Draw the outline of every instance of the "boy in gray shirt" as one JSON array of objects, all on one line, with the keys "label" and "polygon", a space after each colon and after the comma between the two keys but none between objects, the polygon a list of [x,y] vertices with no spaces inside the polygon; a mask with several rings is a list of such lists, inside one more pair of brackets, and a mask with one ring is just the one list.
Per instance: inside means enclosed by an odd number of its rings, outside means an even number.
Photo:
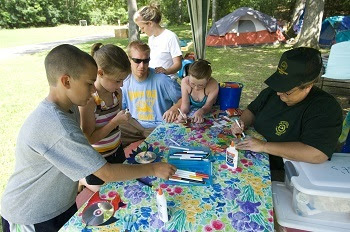
[{"label": "boy in gray shirt", "polygon": [[167,163],[157,163],[141,165],[109,164],[89,143],[81,131],[78,120],[79,116],[77,106],[84,106],[91,97],[91,93],[95,91],[94,87],[97,71],[97,66],[93,58],[86,53],[71,45],[64,44],[52,49],[45,59],[45,67],[50,90],[48,95],[31,114],[24,123],[19,133],[16,146],[16,158],[15,171],[9,180],[1,202],[1,210],[3,231],[57,231],[77,210],[75,203],[77,192],[78,180],[92,174],[106,182],[115,181],[120,181],[153,175],[165,179],[174,174],[177,168]]}]

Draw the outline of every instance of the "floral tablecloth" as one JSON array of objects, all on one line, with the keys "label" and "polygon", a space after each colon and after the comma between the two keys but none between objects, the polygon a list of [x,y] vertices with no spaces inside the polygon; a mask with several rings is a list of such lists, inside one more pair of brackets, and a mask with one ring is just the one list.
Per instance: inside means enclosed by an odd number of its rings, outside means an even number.
[{"label": "floral tablecloth", "polygon": [[[273,212],[271,184],[268,158],[266,154],[256,153],[249,151],[240,151],[238,169],[232,170],[225,164],[225,150],[233,138],[230,132],[229,126],[218,126],[215,119],[207,119],[203,125],[191,125],[187,126],[176,124],[160,124],[146,140],[164,161],[169,149],[168,145],[175,145],[170,139],[174,140],[183,146],[205,146],[210,148],[215,159],[213,163],[213,186],[198,186],[168,185],[156,177],[148,177],[147,181],[157,188],[162,188],[166,195],[170,219],[166,224],[159,220],[156,203],[156,194],[155,190],[137,181],[116,182],[103,185],[100,191],[100,199],[112,199],[117,193],[121,196],[122,206],[114,214],[115,222],[104,226],[86,226],[81,217],[84,206],[65,224],[61,231],[199,231],[273,231]],[[135,219],[128,228],[124,219],[128,215],[136,215]],[[261,137],[254,130],[248,130],[248,136]],[[146,145],[142,143],[141,148]]]}]

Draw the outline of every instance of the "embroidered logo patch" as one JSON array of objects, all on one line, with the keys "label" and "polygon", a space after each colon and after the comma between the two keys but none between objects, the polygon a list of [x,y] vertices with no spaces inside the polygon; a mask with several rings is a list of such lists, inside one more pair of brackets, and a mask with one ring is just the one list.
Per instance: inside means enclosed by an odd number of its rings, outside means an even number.
[{"label": "embroidered logo patch", "polygon": [[286,121],[280,121],[278,125],[277,127],[276,125],[276,135],[280,136],[280,135],[284,134],[289,126],[289,123]]},{"label": "embroidered logo patch", "polygon": [[279,67],[278,68],[279,73],[283,75],[284,73],[284,75],[288,75],[288,72],[287,74],[286,70],[288,67],[288,65],[286,61],[282,61]]}]

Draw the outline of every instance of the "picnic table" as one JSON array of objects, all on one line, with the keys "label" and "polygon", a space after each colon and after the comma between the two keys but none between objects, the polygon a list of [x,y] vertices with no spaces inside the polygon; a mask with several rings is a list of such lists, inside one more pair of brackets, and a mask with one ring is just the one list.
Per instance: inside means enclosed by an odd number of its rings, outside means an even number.
[{"label": "picnic table", "polygon": [[[87,203],[83,205],[73,217],[59,231],[216,231],[273,231],[273,207],[268,155],[263,153],[257,153],[249,151],[239,151],[239,159],[238,168],[234,170],[227,167],[225,159],[225,151],[233,137],[230,131],[229,122],[225,122],[221,117],[210,117],[202,124],[198,125],[190,123],[186,125],[170,123],[163,123],[155,129],[145,141],[150,145],[161,161],[167,162],[170,145],[174,145],[172,141],[177,141],[181,146],[200,147],[205,147],[210,149],[213,160],[212,165],[212,185],[204,186],[180,185],[182,184],[171,185],[162,180],[155,177],[149,177],[142,179],[156,188],[162,188],[167,200],[168,210],[170,217],[168,223],[163,223],[158,216],[156,200],[156,191],[148,186],[136,180],[129,181],[108,183],[101,187],[99,194],[100,199],[111,199],[118,193],[121,199],[120,208],[115,211],[112,223],[102,226],[86,226],[82,219],[82,213]],[[247,136],[262,137],[252,129],[248,129]],[[141,143],[138,150],[145,150],[147,144]]]}]

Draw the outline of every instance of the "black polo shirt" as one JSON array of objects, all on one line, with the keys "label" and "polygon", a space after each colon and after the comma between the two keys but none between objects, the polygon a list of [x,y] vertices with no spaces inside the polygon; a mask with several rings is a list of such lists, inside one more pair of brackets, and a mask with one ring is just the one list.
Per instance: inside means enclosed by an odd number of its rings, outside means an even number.
[{"label": "black polo shirt", "polygon": [[[263,90],[253,102],[248,105],[248,109],[255,115],[254,128],[270,142],[301,142],[324,152],[330,159],[335,149],[341,132],[342,122],[342,110],[339,104],[334,97],[322,90],[314,86],[304,100],[292,106],[288,106],[277,96],[276,92],[269,87]],[[282,158],[276,156],[270,155],[270,166],[271,170],[278,169],[283,169],[283,163]]]}]

